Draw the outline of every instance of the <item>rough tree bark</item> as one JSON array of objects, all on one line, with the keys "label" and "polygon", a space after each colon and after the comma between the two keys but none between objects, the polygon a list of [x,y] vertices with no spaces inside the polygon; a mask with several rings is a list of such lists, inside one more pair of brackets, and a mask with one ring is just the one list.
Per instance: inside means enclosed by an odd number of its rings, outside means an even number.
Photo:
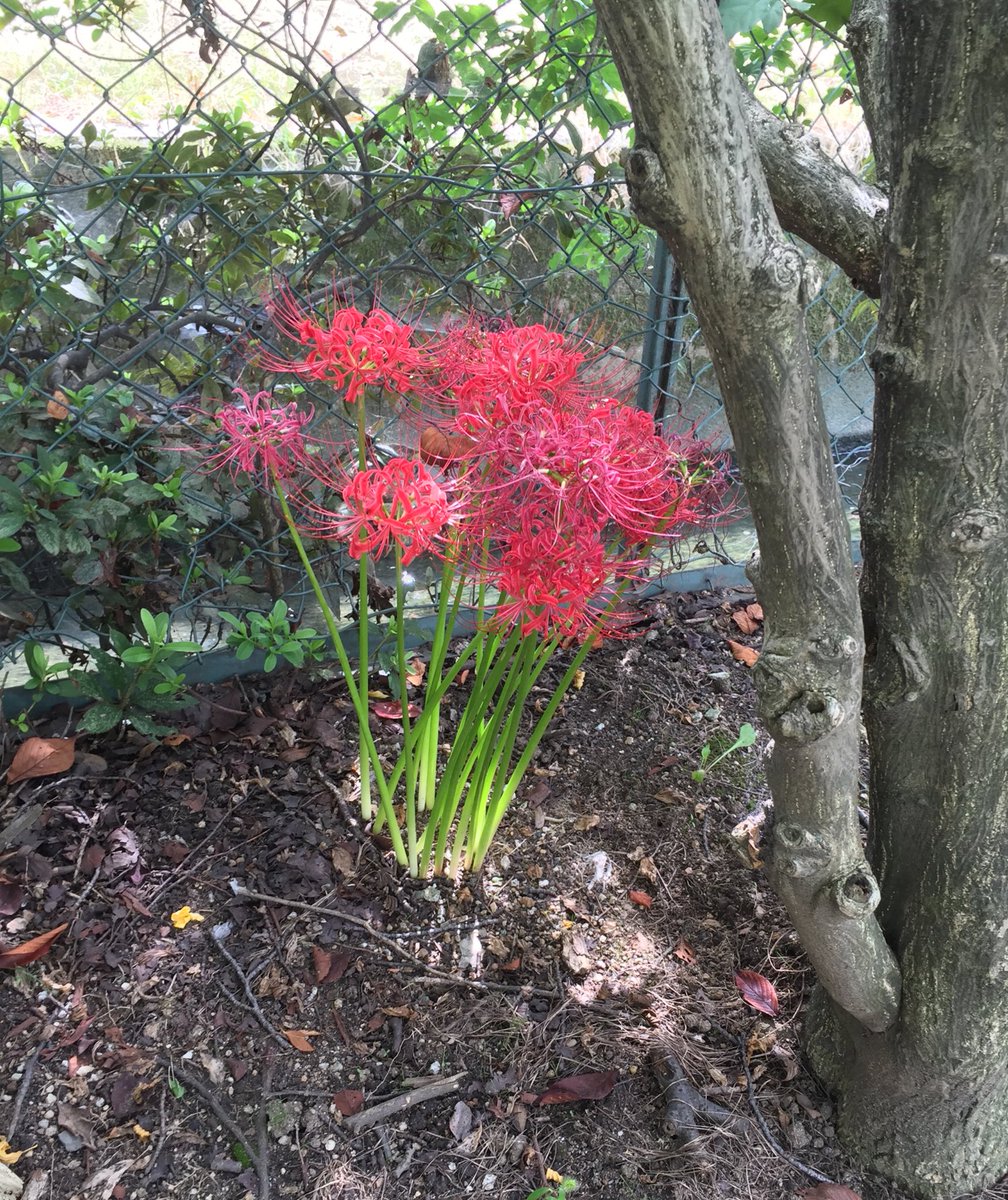
[{"label": "rough tree bark", "polygon": [[[773,207],[789,168],[781,161],[771,190],[757,151],[760,123],[735,76],[713,0],[597,0],[597,8],[630,98],[637,136],[625,168],[635,206],[667,241],[681,267],[715,364],[759,538],[762,558],[753,574],[768,622],[758,673],[761,713],[777,743],[767,771],[777,810],[766,864],[823,986],[807,1025],[814,1066],[838,1095],[840,1130],[860,1160],[922,1197],[938,1200],[985,1185],[1008,1170],[1008,558],[1008,53],[1008,0],[921,5],[920,0],[855,0],[855,40],[863,88],[877,88],[866,108],[893,188],[882,275],[874,447],[863,513],[865,647],[847,536],[801,314],[802,261],[782,236]],[[872,814],[868,861],[862,855],[855,817],[862,667],[871,754]],[[839,262],[850,252],[826,232],[817,244]],[[830,203],[852,204],[836,191]]]}]

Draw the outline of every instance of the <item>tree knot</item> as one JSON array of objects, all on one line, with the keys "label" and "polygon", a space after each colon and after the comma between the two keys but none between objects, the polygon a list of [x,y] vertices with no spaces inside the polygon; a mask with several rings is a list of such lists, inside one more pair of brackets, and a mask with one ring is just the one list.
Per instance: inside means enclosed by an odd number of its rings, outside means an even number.
[{"label": "tree knot", "polygon": [[880,900],[880,890],[874,876],[866,866],[862,865],[832,881],[830,888],[832,899],[838,910],[844,916],[853,920],[864,920],[875,910]]},{"label": "tree knot", "polygon": [[831,856],[828,847],[820,836],[801,826],[793,823],[777,823],[774,828],[774,847],[773,861],[776,869],[793,878],[805,877],[821,873],[828,863]]},{"label": "tree knot", "polygon": [[955,514],[950,523],[948,534],[948,541],[951,548],[962,553],[978,552],[986,549],[1003,538],[1005,533],[1003,517],[1001,513],[986,509],[978,508]]}]

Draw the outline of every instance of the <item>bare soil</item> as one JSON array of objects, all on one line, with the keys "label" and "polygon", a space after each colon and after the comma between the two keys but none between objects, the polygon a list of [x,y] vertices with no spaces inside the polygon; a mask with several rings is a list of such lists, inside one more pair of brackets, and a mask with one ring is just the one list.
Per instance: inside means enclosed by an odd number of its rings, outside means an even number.
[{"label": "bare soil", "polygon": [[[572,1177],[585,1198],[734,1197],[767,1200],[797,1195],[823,1178],[842,1181],[866,1200],[898,1199],[895,1192],[855,1174],[835,1140],[832,1105],[802,1067],[799,1016],[813,982],[787,918],[761,878],[736,858],[726,834],[763,796],[762,735],[753,749],[733,754],[699,784],[691,778],[704,744],[726,745],[755,713],[748,668],[733,658],[728,639],[759,649],[759,629],[746,636],[732,617],[754,599],[743,592],[664,597],[642,610],[640,636],[593,652],[581,688],[569,696],[479,878],[410,882],[354,815],[358,783],[351,709],[339,681],[293,673],[250,678],[205,691],[174,738],[79,739],[72,774],[14,785],[0,804],[0,831],[33,803],[42,806],[34,823],[0,854],[0,946],[70,923],[45,957],[1,976],[0,1130],[24,1156],[11,1165],[29,1200],[379,1198],[488,1196],[516,1200]],[[690,1141],[662,1089],[680,1069],[686,1080],[678,1095],[714,1103]],[[780,1011],[772,1017],[745,1004],[733,978],[738,969],[758,972],[776,987]],[[206,918],[177,929],[169,917],[185,906]]]}]

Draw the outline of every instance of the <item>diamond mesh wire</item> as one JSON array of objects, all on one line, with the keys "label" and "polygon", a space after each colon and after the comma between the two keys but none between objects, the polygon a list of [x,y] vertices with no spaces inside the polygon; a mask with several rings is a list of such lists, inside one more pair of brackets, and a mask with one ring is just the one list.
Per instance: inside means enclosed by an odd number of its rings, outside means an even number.
[{"label": "diamond mesh wire", "polygon": [[[714,375],[677,273],[631,213],[618,159],[632,128],[617,75],[584,0],[453,5],[417,0],[255,0],[245,9],[226,0],[54,0],[0,0],[0,551],[0,637],[9,656],[24,637],[85,637],[111,625],[129,630],[141,606],[209,627],[221,610],[263,609],[280,595],[299,609],[305,582],[281,544],[270,504],[204,468],[212,443],[206,413],[237,386],[252,391],[278,382],[257,364],[261,347],[276,347],[266,302],[282,280],[308,301],[342,288],[362,309],[374,301],[429,326],[470,313],[548,323],[574,331],[605,354],[605,374],[657,414],[723,443],[728,438]],[[782,116],[813,123],[824,145],[859,170],[868,144],[851,91],[851,68],[840,50],[813,32],[804,40],[752,37],[737,52],[739,69]],[[864,361],[874,325],[872,306],[824,263],[824,283],[809,308],[809,326],[843,482],[854,501],[870,432],[871,380]],[[338,437],[348,418],[325,388],[302,380],[278,390],[314,406],[319,432]],[[337,550],[314,547],[335,603],[345,591],[347,567]],[[744,529],[711,549],[721,562],[737,558],[749,547]],[[401,434],[391,413],[378,415],[372,435],[393,445]]]}]

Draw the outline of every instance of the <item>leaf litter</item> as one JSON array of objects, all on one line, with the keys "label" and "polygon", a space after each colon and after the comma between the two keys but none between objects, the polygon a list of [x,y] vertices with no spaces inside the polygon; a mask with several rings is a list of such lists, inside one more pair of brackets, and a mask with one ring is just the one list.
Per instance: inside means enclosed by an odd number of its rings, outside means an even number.
[{"label": "leaf litter", "polygon": [[[596,651],[541,747],[529,785],[509,813],[483,878],[454,886],[403,881],[355,817],[356,766],[346,693],[334,682],[280,674],[207,689],[165,744],[130,734],[116,742],[88,739],[89,774],[74,775],[7,856],[0,892],[0,955],[37,944],[41,958],[0,974],[10,1030],[0,1067],[8,1079],[40,1049],[11,1154],[41,1143],[54,1146],[52,1194],[75,1195],[93,1178],[100,1196],[194,1179],[202,1194],[222,1194],[255,1172],[247,1155],[267,1073],[292,1131],[268,1143],[270,1178],[306,1179],[305,1196],[332,1177],[359,1174],[377,1131],[352,1136],[342,1123],[381,1104],[426,1095],[383,1126],[387,1146],[369,1166],[368,1195],[454,1197],[480,1193],[489,1177],[501,1198],[524,1200],[548,1171],[579,1179],[584,1193],[605,1200],[651,1200],[668,1195],[751,1194],[758,1200],[793,1193],[801,1177],[759,1139],[718,1150],[702,1188],[689,1158],[668,1158],[660,1096],[647,1061],[651,1044],[671,1045],[693,1081],[736,1114],[748,1111],[737,1046],[716,1031],[742,1038],[762,1109],[782,1140],[801,1122],[822,1144],[808,1155],[823,1172],[837,1176],[830,1104],[800,1072],[794,1032],[779,1020],[755,1042],[733,978],[737,962],[762,962],[773,938],[776,975],[793,1011],[807,980],[797,945],[780,934],[787,921],[761,881],[727,851],[724,839],[761,783],[755,761],[735,795],[722,775],[713,794],[688,777],[704,743],[731,737],[754,715],[749,674],[727,647],[721,596],[668,597],[645,608],[631,666],[625,643]],[[214,952],[199,917],[228,926],[229,965]],[[48,1000],[21,989],[20,969],[44,971]],[[402,731],[392,714],[376,728],[379,746],[391,746]],[[483,948],[479,968],[460,966],[474,935]],[[268,904],[233,892],[230,880],[278,900]],[[33,781],[25,775],[19,805],[31,804]]]}]

